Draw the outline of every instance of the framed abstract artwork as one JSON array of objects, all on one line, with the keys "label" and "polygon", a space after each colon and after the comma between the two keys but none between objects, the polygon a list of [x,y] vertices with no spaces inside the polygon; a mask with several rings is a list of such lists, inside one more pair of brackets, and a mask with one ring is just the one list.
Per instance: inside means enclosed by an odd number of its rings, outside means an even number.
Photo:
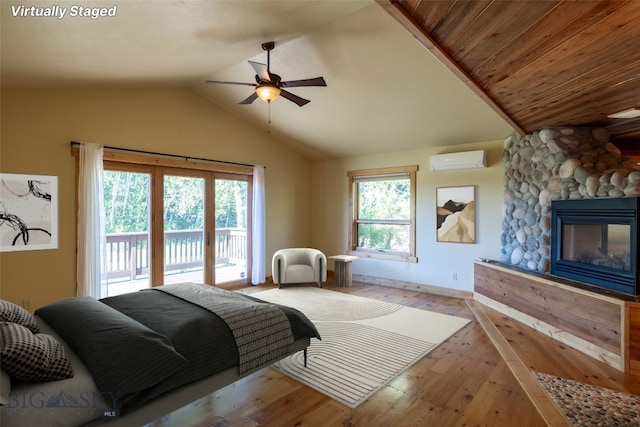
[{"label": "framed abstract artwork", "polygon": [[51,176],[12,174],[0,173],[0,252],[54,249],[58,247],[58,199],[57,176]]},{"label": "framed abstract artwork", "polygon": [[436,229],[437,242],[466,243],[476,243],[475,225],[475,186],[459,186],[457,187],[441,187],[436,189],[436,216],[437,220]]}]

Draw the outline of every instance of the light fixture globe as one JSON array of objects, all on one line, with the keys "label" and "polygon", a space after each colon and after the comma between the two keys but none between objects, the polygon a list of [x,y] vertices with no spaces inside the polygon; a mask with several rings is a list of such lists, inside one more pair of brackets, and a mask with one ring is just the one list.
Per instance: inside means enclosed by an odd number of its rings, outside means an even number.
[{"label": "light fixture globe", "polygon": [[281,91],[278,86],[270,82],[263,82],[257,86],[255,91],[259,98],[267,102],[270,102],[274,100],[279,96]]}]

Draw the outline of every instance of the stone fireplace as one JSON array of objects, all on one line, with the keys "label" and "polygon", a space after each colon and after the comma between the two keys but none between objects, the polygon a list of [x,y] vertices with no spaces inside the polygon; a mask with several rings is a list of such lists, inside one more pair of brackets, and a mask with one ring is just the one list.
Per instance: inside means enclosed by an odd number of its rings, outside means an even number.
[{"label": "stone fireplace", "polygon": [[[500,262],[478,260],[474,262],[474,299],[567,345],[632,375],[640,375],[640,295],[637,291],[638,243],[637,220],[625,216],[630,204],[638,205],[640,194],[640,167],[622,155],[620,150],[610,143],[606,129],[561,127],[545,129],[525,136],[515,135],[505,140],[503,154],[505,170],[503,215]],[[612,281],[624,281],[631,277],[628,287],[611,289],[594,288],[588,281],[598,277],[598,271],[620,275]],[[557,273],[574,274],[576,265],[584,269],[580,282],[558,278]],[[596,206],[590,219],[582,215],[584,204],[575,208],[572,204],[591,203]],[[566,243],[554,233],[559,230],[562,236],[571,238]]]},{"label": "stone fireplace", "polygon": [[501,253],[500,262],[537,272],[551,273],[552,217],[552,201],[561,200],[613,199],[640,196],[640,168],[634,162],[622,156],[620,150],[610,142],[606,128],[581,128],[563,127],[546,129],[523,136],[516,134],[506,139],[504,144],[503,159],[505,166],[503,220],[501,238]]}]

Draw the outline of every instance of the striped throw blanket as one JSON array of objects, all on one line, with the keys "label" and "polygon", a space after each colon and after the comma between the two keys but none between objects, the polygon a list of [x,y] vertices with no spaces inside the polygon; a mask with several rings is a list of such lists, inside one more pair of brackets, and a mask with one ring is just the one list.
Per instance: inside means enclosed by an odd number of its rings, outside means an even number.
[{"label": "striped throw blanket", "polygon": [[190,302],[214,313],[224,320],[231,330],[235,338],[239,354],[239,373],[243,375],[255,371],[271,364],[290,354],[292,344],[294,340],[289,320],[282,310],[273,304],[255,302],[237,293],[212,287],[208,285],[192,283],[178,283],[153,288]]}]

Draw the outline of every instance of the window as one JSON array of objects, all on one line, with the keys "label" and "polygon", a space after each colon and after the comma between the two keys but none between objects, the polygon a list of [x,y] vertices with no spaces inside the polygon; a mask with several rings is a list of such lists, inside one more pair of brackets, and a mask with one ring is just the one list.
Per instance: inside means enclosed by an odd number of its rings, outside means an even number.
[{"label": "window", "polygon": [[417,166],[399,167],[351,171],[347,173],[349,179],[350,245],[351,253],[360,256],[417,262],[415,247],[415,187]]},{"label": "window", "polygon": [[[253,185],[253,167],[242,165],[227,165],[193,159],[186,161],[154,156],[105,151],[103,158],[104,172],[104,202],[106,218],[106,271],[109,296],[178,281],[191,281],[226,286],[248,282],[252,264],[251,253],[251,221]],[[79,149],[72,151],[78,157]]]}]

